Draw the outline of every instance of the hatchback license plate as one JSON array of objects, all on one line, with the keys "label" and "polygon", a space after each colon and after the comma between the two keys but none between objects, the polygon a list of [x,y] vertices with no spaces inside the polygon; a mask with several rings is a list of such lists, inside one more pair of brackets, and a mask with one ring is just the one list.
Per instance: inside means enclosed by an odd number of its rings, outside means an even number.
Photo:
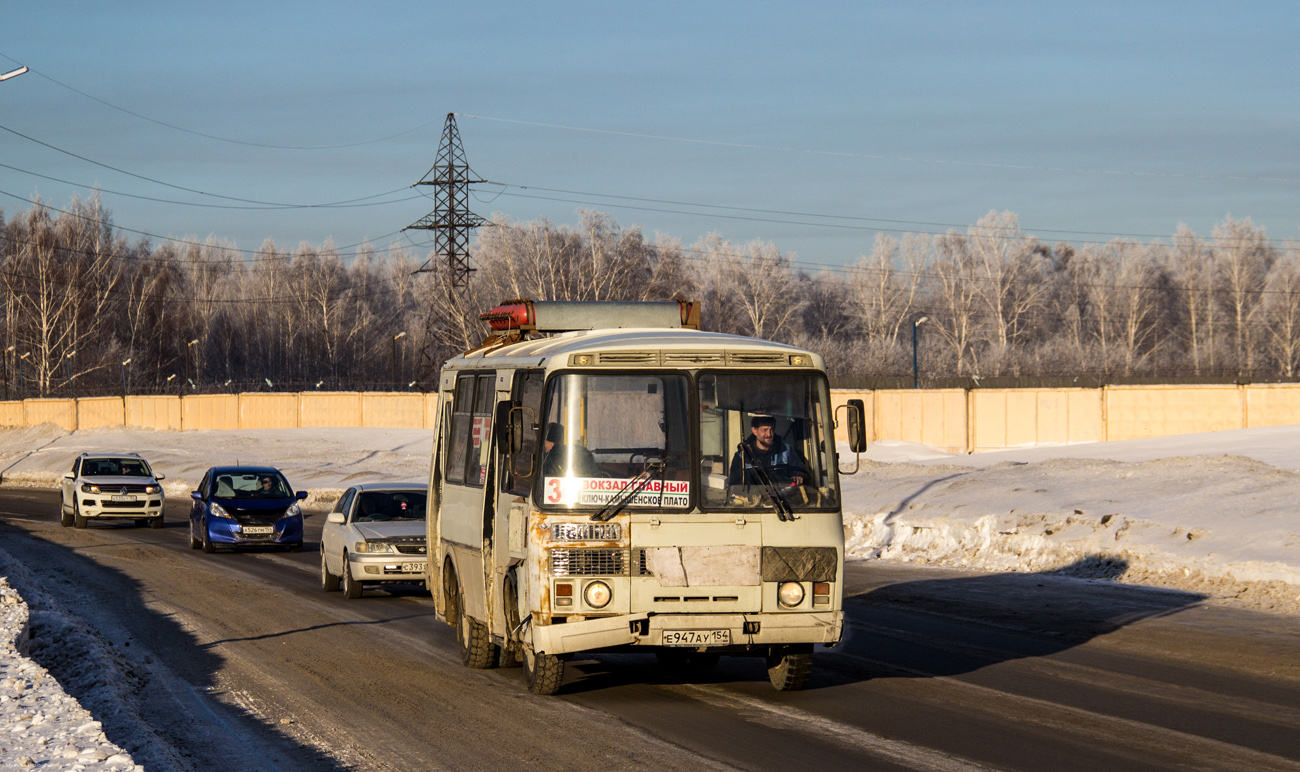
[{"label": "hatchback license plate", "polygon": [[427,563],[402,563],[400,569],[404,572],[424,572],[427,568]]},{"label": "hatchback license plate", "polygon": [[242,529],[242,533],[249,535],[269,535],[274,533],[274,527],[270,526],[244,526]]},{"label": "hatchback license plate", "polygon": [[730,630],[663,630],[662,635],[662,645],[669,646],[713,646],[730,645]]},{"label": "hatchback license plate", "polygon": [[112,495],[111,500],[115,502],[133,502],[137,499],[135,496],[127,495]]}]

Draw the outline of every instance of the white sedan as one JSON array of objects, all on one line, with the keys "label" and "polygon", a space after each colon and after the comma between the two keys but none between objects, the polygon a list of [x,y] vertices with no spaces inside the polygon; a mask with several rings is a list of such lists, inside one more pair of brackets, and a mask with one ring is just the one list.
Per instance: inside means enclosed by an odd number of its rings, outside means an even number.
[{"label": "white sedan", "polygon": [[343,590],[345,597],[355,599],[360,597],[364,586],[384,584],[424,584],[428,559],[425,524],[427,501],[427,485],[394,483],[358,485],[346,490],[326,519],[321,540],[321,584],[324,591]]}]

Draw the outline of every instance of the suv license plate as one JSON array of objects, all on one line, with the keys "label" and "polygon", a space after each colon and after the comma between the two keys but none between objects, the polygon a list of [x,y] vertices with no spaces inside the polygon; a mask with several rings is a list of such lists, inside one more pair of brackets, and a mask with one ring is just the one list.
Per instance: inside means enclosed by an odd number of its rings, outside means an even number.
[{"label": "suv license plate", "polygon": [[403,572],[418,572],[422,573],[426,571],[427,567],[427,563],[404,563],[400,565]]},{"label": "suv license plate", "polygon": [[242,533],[249,535],[269,535],[274,533],[274,527],[270,526],[244,526],[242,529]]},{"label": "suv license plate", "polygon": [[134,502],[136,499],[136,497],[131,495],[111,495],[111,501],[118,502]]},{"label": "suv license plate", "polygon": [[713,646],[730,645],[730,630],[663,630],[661,645],[670,646]]}]

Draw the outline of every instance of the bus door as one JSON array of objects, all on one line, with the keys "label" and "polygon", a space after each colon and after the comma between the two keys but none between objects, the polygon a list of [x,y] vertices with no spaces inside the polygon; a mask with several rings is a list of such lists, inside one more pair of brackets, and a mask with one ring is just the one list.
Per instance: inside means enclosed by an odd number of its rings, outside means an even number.
[{"label": "bus door", "polygon": [[[540,438],[540,424],[545,381],[545,370],[516,370],[509,400],[501,405],[505,409],[498,421],[517,437],[512,442],[507,435],[503,443],[498,504],[496,510],[496,531],[494,563],[497,571],[497,586],[504,589],[509,584],[511,590],[504,593],[507,600],[517,600],[525,579],[521,566],[526,562],[530,494],[541,457]],[[517,615],[502,604],[494,604],[494,612],[490,627],[493,634],[507,636],[506,628],[518,625]]]},{"label": "bus door", "polygon": [[490,478],[494,465],[491,457],[494,415],[496,411],[496,373],[492,371],[468,371],[457,374],[451,410],[450,435],[443,470],[443,490],[439,534],[445,552],[453,556],[459,587],[464,593],[464,612],[479,620],[485,619],[486,605],[483,580],[485,567],[483,559],[486,514],[494,508],[495,501],[484,493],[496,489]]}]

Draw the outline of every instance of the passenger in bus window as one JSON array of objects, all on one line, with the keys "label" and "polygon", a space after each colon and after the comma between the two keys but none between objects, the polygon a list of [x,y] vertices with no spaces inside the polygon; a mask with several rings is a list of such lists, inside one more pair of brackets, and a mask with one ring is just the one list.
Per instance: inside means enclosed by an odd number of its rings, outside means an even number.
[{"label": "passenger in bus window", "polygon": [[544,457],[542,467],[544,477],[566,477],[595,478],[607,476],[590,450],[580,444],[564,445],[564,425],[552,422],[548,426],[543,448]]},{"label": "passenger in bus window", "polygon": [[765,414],[752,414],[751,419],[751,434],[743,441],[747,448],[747,453],[739,449],[734,454],[730,468],[729,485],[762,485],[754,470],[756,464],[764,468],[776,483],[787,482],[796,486],[803,486],[807,473],[807,466],[799,451],[776,434],[776,420],[774,416]]}]

